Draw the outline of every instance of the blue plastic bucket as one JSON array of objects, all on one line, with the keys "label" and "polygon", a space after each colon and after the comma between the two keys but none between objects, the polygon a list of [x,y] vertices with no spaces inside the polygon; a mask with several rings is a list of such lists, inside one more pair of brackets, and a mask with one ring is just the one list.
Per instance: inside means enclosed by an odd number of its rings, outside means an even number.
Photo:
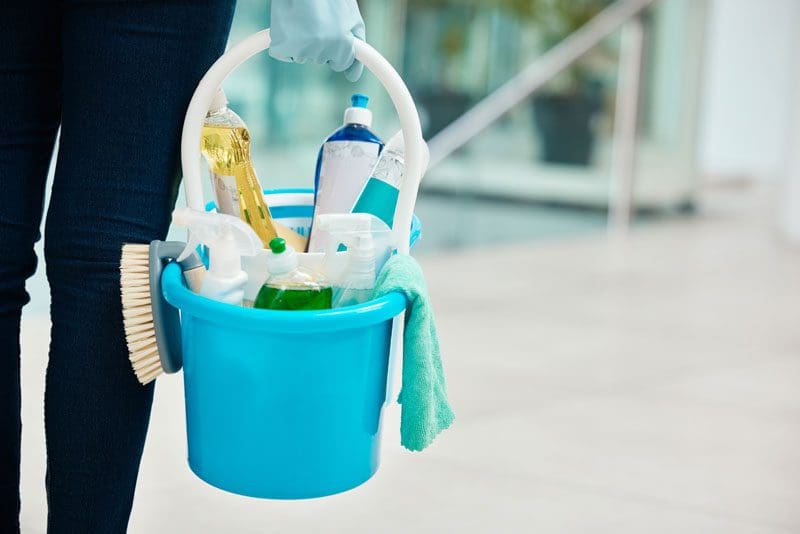
[{"label": "blue plastic bucket", "polygon": [[[361,306],[317,312],[275,312],[224,305],[195,295],[185,287],[178,267],[170,264],[162,274],[163,294],[169,303],[180,309],[190,467],[201,478],[218,487],[243,495],[289,499],[317,497],[347,490],[371,478],[378,466],[381,411],[386,398],[387,368],[392,367],[392,322],[405,308],[405,298],[395,294]],[[412,222],[418,188],[427,164],[419,117],[412,96],[393,66],[366,42],[354,39],[354,55],[385,88],[397,112],[405,143],[405,174],[398,198],[393,235],[399,254],[407,254],[419,230]],[[181,159],[187,204],[194,209],[203,209],[204,201],[200,163],[200,139],[204,121],[215,94],[229,74],[247,59],[267,49],[272,41],[268,28],[232,47],[204,74],[188,106],[181,138]],[[268,201],[273,217],[294,228],[304,209],[310,218],[309,203],[277,202],[277,196]],[[322,255],[300,255],[300,262],[312,268]],[[258,260],[246,269],[257,282]],[[308,196],[308,192],[283,191],[284,198],[296,194]]]},{"label": "blue plastic bucket", "polygon": [[[336,310],[288,312],[251,309],[223,304],[194,294],[185,285],[178,265],[169,265],[162,275],[163,290],[166,300],[181,311],[181,319],[189,465],[197,476],[217,488],[257,498],[298,499],[326,496],[350,489],[368,480],[378,469],[382,409],[385,403],[392,334],[392,320],[404,311],[407,300],[398,293],[365,304]],[[311,217],[305,205],[271,207],[276,219]],[[298,193],[308,195],[308,191],[281,191],[272,194]]]}]

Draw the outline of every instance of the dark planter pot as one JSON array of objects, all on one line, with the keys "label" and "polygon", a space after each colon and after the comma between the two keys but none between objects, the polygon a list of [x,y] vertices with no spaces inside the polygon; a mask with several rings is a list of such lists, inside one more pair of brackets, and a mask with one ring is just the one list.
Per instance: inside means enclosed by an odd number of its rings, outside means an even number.
[{"label": "dark planter pot", "polygon": [[588,166],[592,158],[594,144],[593,119],[601,108],[599,96],[589,93],[567,94],[547,94],[537,95],[533,97],[534,113],[534,123],[539,132],[541,150],[540,159],[545,162]]},{"label": "dark planter pot", "polygon": [[472,104],[472,99],[470,95],[463,93],[452,91],[442,91],[440,92],[432,92],[420,94],[417,99],[419,104],[423,110],[426,118],[424,125],[424,136],[428,139],[434,136],[466,112]]}]

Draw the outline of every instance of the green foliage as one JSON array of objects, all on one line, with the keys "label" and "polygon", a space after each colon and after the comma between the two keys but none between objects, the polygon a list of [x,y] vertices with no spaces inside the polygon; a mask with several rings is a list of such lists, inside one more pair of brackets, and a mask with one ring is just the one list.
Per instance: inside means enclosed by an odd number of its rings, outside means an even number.
[{"label": "green foliage", "polygon": [[[540,34],[543,47],[548,50],[581,28],[611,4],[613,0],[496,0],[505,4],[507,9],[519,17],[525,17],[534,22]],[[552,80],[545,87],[545,91],[563,94],[573,94],[585,91],[589,84],[596,80],[598,66],[609,61],[609,49],[601,44]]]},{"label": "green foliage", "polygon": [[[613,2],[613,0],[408,0],[409,7],[413,9],[440,11],[451,15],[449,23],[445,25],[439,45],[443,53],[450,58],[456,57],[466,49],[469,35],[469,25],[463,22],[471,20],[478,10],[497,10],[535,27],[544,49],[550,49],[583,26]],[[589,64],[598,59],[590,54],[568,69],[548,85],[549,89],[555,92],[568,93],[579,91],[593,78]],[[596,56],[603,56],[603,50],[596,50]],[[453,17],[456,13],[460,16]]]},{"label": "green foliage", "polygon": [[[498,9],[522,20],[533,22],[542,33],[545,47],[549,48],[580,28],[610,4],[614,0],[409,0],[409,6],[420,9],[457,9],[463,13],[474,14],[477,9]],[[451,28],[443,40],[443,49],[449,54],[455,54],[465,47],[467,28]]]},{"label": "green foliage", "polygon": [[408,4],[413,7],[430,8],[467,8],[473,10],[479,8],[488,9],[497,8],[521,18],[554,25],[554,31],[560,31],[564,35],[572,32],[579,28],[612,2],[612,0],[409,0]]},{"label": "green foliage", "polygon": [[553,46],[569,35],[582,27],[610,4],[612,0],[493,0],[503,5],[504,8],[518,16],[530,19],[537,23],[542,33],[547,47]]}]

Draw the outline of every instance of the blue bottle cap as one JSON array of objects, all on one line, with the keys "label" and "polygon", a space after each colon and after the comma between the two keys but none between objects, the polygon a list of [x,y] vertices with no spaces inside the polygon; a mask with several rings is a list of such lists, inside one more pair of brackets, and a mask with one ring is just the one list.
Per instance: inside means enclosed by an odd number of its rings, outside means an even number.
[{"label": "blue bottle cap", "polygon": [[359,93],[352,95],[351,99],[352,107],[361,108],[367,108],[369,101],[369,96]]}]

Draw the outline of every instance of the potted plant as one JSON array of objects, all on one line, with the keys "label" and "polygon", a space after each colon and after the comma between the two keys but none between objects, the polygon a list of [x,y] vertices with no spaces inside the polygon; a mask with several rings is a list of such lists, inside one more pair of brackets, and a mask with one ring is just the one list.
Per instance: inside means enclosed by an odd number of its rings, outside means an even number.
[{"label": "potted plant", "polygon": [[463,76],[470,31],[478,9],[484,6],[482,0],[408,0],[407,51],[404,73],[423,112],[424,135],[429,138],[443,129],[469,109],[474,102],[473,96],[463,82]]},{"label": "potted plant", "polygon": [[[471,72],[466,55],[470,33],[479,10],[497,10],[534,25],[545,49],[550,48],[581,27],[613,0],[408,0],[407,50],[404,72],[423,111],[426,137],[433,136],[466,111],[475,101],[464,78],[464,71]],[[594,142],[593,119],[602,108],[603,86],[592,64],[600,54],[595,50],[552,81],[534,97],[534,120],[542,145],[541,156],[544,161],[585,165],[589,163]]]},{"label": "potted plant", "polygon": [[[540,158],[546,162],[580,165],[588,165],[591,160],[595,139],[594,120],[602,109],[604,88],[596,64],[608,58],[608,51],[601,46],[592,51],[554,79],[533,96],[533,110],[534,124],[539,133],[541,149]],[[611,0],[498,0],[516,15],[533,21],[536,25],[544,48],[548,50],[579,29],[610,4]]]}]

